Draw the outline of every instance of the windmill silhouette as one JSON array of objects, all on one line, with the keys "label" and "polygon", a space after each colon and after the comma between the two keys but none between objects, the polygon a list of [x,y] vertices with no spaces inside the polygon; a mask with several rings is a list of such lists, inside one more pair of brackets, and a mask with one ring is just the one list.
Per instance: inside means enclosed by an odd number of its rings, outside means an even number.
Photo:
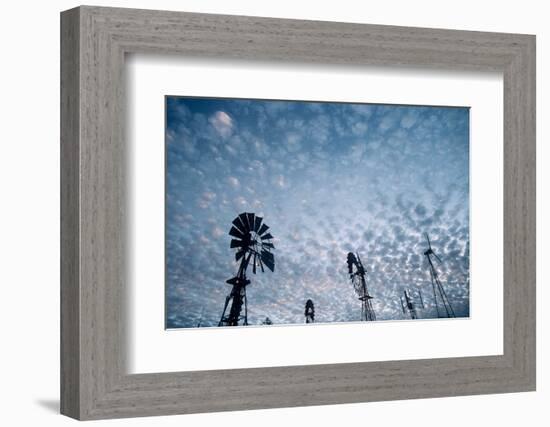
[{"label": "windmill silhouette", "polygon": [[[442,262],[440,258],[436,255],[432,249],[430,240],[428,234],[425,234],[428,244],[428,249],[424,253],[428,261],[429,266],[434,300],[435,305],[438,317],[442,317],[441,313],[445,310],[446,317],[455,317],[455,314],[445,291],[441,283],[436,269],[432,260],[432,256],[441,264]],[[444,308],[440,310],[440,305]]]},{"label": "windmill silhouette", "polygon": [[305,309],[304,315],[305,314],[306,323],[314,323],[315,314],[315,310],[313,301],[310,299],[306,300]]},{"label": "windmill silhouette", "polygon": [[[233,221],[229,234],[233,238],[230,243],[230,248],[236,248],[235,260],[241,262],[236,276],[226,281],[233,288],[226,298],[222,315],[218,326],[238,326],[241,321],[244,326],[248,325],[247,311],[246,286],[251,283],[246,276],[248,266],[252,263],[252,270],[255,275],[258,267],[264,272],[264,264],[269,270],[274,271],[274,257],[271,251],[274,247],[270,240],[274,237],[268,232],[269,226],[262,224],[263,218],[251,213],[240,213]],[[244,304],[244,316],[240,313]],[[227,309],[231,301],[231,306],[228,314]]]},{"label": "windmill silhouette", "polygon": [[366,270],[363,266],[360,257],[351,252],[349,252],[347,256],[348,271],[353,286],[358,298],[362,303],[361,321],[376,321],[376,316],[371,301],[373,298],[368,291],[365,278]]},{"label": "windmill silhouette", "polygon": [[414,295],[409,289],[404,289],[403,294],[400,298],[401,306],[404,315],[408,313],[412,320],[418,319],[418,315],[417,304],[423,309],[425,308],[421,292],[418,289]]}]

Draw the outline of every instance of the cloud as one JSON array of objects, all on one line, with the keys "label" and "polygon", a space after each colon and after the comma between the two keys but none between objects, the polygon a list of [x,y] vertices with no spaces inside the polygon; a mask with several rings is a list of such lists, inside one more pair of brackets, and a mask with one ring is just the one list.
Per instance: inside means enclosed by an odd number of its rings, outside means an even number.
[{"label": "cloud", "polygon": [[287,149],[290,153],[294,153],[300,150],[301,148],[300,141],[301,137],[299,134],[295,133],[289,133],[287,136],[286,141],[286,145]]},{"label": "cloud", "polygon": [[424,217],[425,216],[427,212],[425,207],[421,204],[417,204],[414,210],[417,216],[422,217]]},{"label": "cloud", "polygon": [[394,127],[396,119],[392,114],[385,114],[379,122],[378,126],[380,130],[384,132],[389,130],[390,128]]},{"label": "cloud", "polygon": [[368,128],[368,127],[367,123],[363,122],[358,122],[354,124],[353,124],[351,128],[354,135],[359,136],[363,135],[367,132]]},{"label": "cloud", "polygon": [[401,120],[401,126],[406,129],[410,129],[417,121],[417,117],[415,113],[409,111]]},{"label": "cloud", "polygon": [[233,125],[233,120],[226,112],[222,111],[217,111],[209,118],[209,122],[221,136],[225,138],[229,137],[232,133],[234,124]]},{"label": "cloud", "polygon": [[232,188],[236,189],[240,187],[240,183],[239,179],[233,176],[229,176],[227,180]]}]

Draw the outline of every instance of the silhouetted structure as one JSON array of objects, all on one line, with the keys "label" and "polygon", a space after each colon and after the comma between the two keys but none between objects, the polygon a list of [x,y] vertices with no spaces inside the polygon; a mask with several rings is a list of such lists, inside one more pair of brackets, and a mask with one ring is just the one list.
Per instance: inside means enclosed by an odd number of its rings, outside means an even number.
[{"label": "silhouetted structure", "polygon": [[453,309],[442,285],[440,281],[436,270],[432,261],[432,256],[441,264],[441,259],[436,255],[432,249],[428,234],[426,232],[426,237],[428,244],[428,249],[424,252],[429,264],[431,280],[433,292],[434,301],[438,317],[442,317],[441,313],[444,311],[438,306],[442,305],[445,311],[446,317],[456,317]]},{"label": "silhouetted structure", "polygon": [[365,278],[366,272],[362,264],[358,254],[356,255],[351,252],[349,252],[347,256],[348,271],[355,291],[362,303],[361,321],[375,321],[376,319],[375,313],[371,301],[373,298],[368,291]]},{"label": "silhouetted structure", "polygon": [[[270,250],[275,248],[271,241],[273,236],[266,231],[270,228],[265,224],[262,224],[263,217],[255,216],[255,213],[241,213],[238,217],[233,220],[229,235],[235,238],[231,239],[230,247],[238,249],[235,255],[236,262],[240,261],[239,269],[236,276],[226,281],[233,287],[226,299],[222,315],[218,326],[238,326],[241,321],[243,325],[248,325],[247,312],[246,286],[250,283],[246,276],[246,270],[251,263],[254,275],[258,266],[264,273],[264,265],[273,272],[274,270],[274,257]],[[231,306],[228,314],[226,314],[227,308],[231,301]],[[243,303],[244,305],[244,315],[241,315]]]},{"label": "silhouetted structure", "polygon": [[266,317],[262,323],[262,325],[272,325],[273,323],[269,317]]},{"label": "silhouetted structure", "polygon": [[417,301],[415,299],[419,300],[421,309],[425,308],[423,301],[421,292],[418,289],[415,297],[408,289],[403,290],[404,297],[400,297],[401,306],[404,315],[408,313],[411,319],[417,319],[418,317],[416,306]]},{"label": "silhouetted structure", "polygon": [[305,315],[306,323],[314,323],[315,311],[313,302],[310,298],[306,301],[305,308]]},{"label": "silhouetted structure", "polygon": [[204,307],[202,307],[201,310],[201,312],[198,323],[197,324],[197,328],[200,327],[201,327],[204,313]]}]

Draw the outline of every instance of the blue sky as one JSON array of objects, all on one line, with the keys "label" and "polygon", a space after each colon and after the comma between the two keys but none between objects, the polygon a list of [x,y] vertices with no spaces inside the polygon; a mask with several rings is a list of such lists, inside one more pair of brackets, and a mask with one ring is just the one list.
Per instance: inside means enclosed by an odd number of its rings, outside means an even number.
[{"label": "blue sky", "polygon": [[426,247],[424,233],[429,233],[433,248],[443,262],[438,268],[442,282],[457,316],[469,316],[469,108],[464,108],[166,97],[166,316],[168,328],[195,327],[201,318],[203,326],[217,326],[230,286],[224,282],[235,275],[237,268],[228,233],[233,219],[241,212],[253,212],[263,217],[274,237],[275,272],[248,275],[252,282],[247,288],[249,325],[259,324],[267,316],[276,324],[304,323],[304,304],[309,297],[315,302],[315,322],[359,321],[362,307],[355,295],[347,273],[346,254],[351,251],[358,252],[368,272],[367,281],[378,320],[404,319],[399,300],[404,288],[421,291],[427,308],[419,311],[419,318],[436,317],[428,266],[423,254]]}]

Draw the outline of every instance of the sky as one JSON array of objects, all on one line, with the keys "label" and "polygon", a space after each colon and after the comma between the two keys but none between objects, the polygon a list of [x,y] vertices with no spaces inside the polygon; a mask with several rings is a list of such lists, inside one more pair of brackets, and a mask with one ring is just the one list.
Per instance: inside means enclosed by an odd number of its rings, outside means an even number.
[{"label": "sky", "polygon": [[304,303],[311,298],[315,306],[315,321],[320,323],[360,321],[361,304],[354,292],[348,273],[346,259],[348,251],[358,253],[367,272],[366,278],[377,320],[401,320],[409,318],[402,311],[399,297],[407,287],[414,294],[421,292],[426,309],[418,309],[419,318],[437,318],[427,260],[422,253],[428,248],[424,233],[429,234],[433,249],[442,261],[435,263],[443,286],[457,317],[469,317],[469,109],[465,107],[445,107],[174,97],[166,96],[166,328],[217,326],[231,286],[224,282],[236,274],[235,249],[231,249],[229,232],[233,219],[242,212],[252,212],[263,217],[274,238],[275,271],[247,275],[251,282],[247,287],[248,324],[259,325],[268,316],[274,324],[304,323]]}]

